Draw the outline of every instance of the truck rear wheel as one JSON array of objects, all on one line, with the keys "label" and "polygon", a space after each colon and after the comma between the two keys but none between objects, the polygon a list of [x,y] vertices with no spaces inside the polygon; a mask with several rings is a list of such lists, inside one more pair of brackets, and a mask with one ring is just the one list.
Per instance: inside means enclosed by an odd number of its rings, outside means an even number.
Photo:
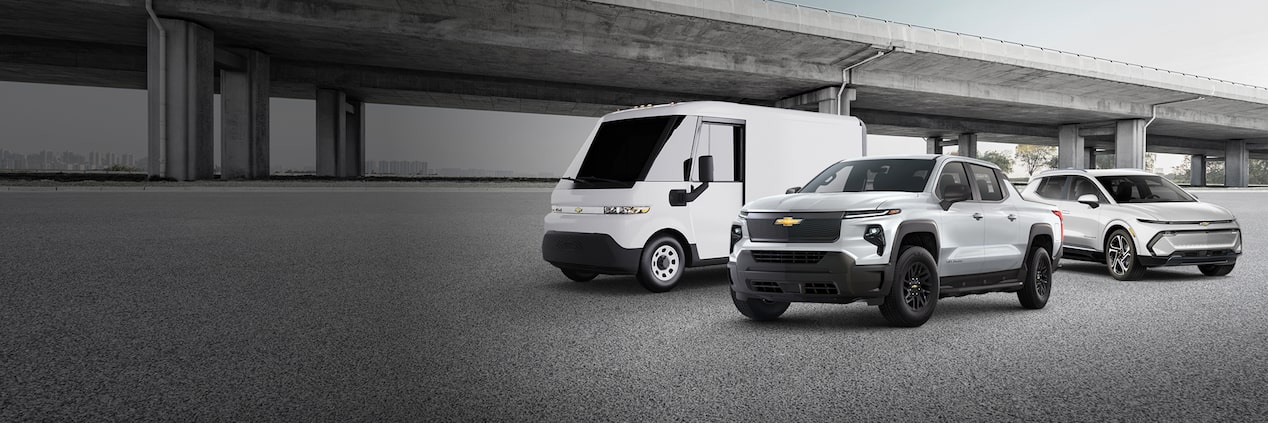
[{"label": "truck rear wheel", "polygon": [[740,300],[736,298],[734,289],[731,289],[731,295],[735,306],[740,313],[752,320],[759,321],[767,321],[776,319],[782,315],[791,304],[787,302],[769,302],[757,299]]},{"label": "truck rear wheel", "polygon": [[668,236],[659,236],[646,244],[642,252],[637,277],[641,285],[651,292],[665,292],[674,288],[677,284],[685,267],[686,263],[683,247],[675,238]]},{"label": "truck rear wheel", "polygon": [[1047,250],[1042,247],[1036,247],[1031,254],[1031,258],[1028,264],[1027,276],[1023,284],[1022,290],[1017,293],[1019,301],[1024,308],[1031,309],[1042,309],[1046,304],[1051,293],[1052,275],[1052,265],[1051,258]]},{"label": "truck rear wheel", "polygon": [[924,248],[917,246],[909,246],[902,250],[896,263],[890,292],[886,295],[884,303],[879,306],[881,313],[891,325],[904,327],[917,327],[923,325],[932,315],[936,306],[939,294],[939,279],[936,262]]},{"label": "truck rear wheel", "polygon": [[567,277],[572,280],[578,282],[584,282],[592,280],[596,278],[598,274],[593,272],[589,272],[572,269],[565,268],[561,268],[562,273]]}]

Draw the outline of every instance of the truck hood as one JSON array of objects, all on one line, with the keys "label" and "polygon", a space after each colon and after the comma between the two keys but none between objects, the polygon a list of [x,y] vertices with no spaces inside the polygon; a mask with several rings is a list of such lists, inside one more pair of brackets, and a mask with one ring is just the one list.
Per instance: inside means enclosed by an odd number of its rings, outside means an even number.
[{"label": "truck hood", "polygon": [[1123,208],[1134,211],[1143,217],[1151,215],[1153,220],[1172,221],[1202,221],[1235,219],[1235,217],[1231,212],[1220,206],[1202,202],[1161,202],[1159,203],[1135,203],[1119,204]]},{"label": "truck hood", "polygon": [[847,192],[843,193],[804,193],[780,195],[763,198],[749,203],[742,209],[747,212],[832,211],[863,210],[879,209],[892,200],[915,198],[924,194],[905,192]]}]

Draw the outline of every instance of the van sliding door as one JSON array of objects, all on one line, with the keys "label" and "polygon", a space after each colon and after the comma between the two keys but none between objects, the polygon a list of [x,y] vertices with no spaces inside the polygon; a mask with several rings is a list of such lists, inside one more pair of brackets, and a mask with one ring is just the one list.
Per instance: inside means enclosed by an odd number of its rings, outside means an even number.
[{"label": "van sliding door", "polygon": [[725,258],[729,251],[729,230],[731,222],[744,202],[744,122],[738,120],[702,118],[692,156],[692,168],[690,178],[694,186],[701,183],[699,160],[706,155],[713,158],[713,180],[705,191],[688,205],[691,214],[696,248],[701,259],[712,259]]}]

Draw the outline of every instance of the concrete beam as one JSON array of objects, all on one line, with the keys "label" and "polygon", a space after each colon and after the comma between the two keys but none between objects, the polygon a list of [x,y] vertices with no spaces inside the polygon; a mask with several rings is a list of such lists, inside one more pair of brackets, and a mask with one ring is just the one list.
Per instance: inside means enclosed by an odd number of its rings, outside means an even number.
[{"label": "concrete beam", "polygon": [[239,50],[233,52],[234,57],[240,58],[237,69],[223,68],[220,73],[222,112],[221,147],[221,179],[263,179],[269,177],[269,103],[270,97],[269,56],[255,50]]},{"label": "concrete beam", "polygon": [[1078,125],[1064,125],[1059,128],[1058,160],[1060,168],[1087,168],[1087,163],[1083,161],[1085,158],[1085,139],[1080,135],[1081,129]]},{"label": "concrete beam", "polygon": [[1206,155],[1201,154],[1190,155],[1191,159],[1191,186],[1198,187],[1206,186],[1206,173],[1207,169],[1206,160]]},{"label": "concrete beam", "polygon": [[853,108],[852,115],[859,118],[869,125],[881,125],[931,129],[940,131],[950,135],[964,133],[985,133],[1054,138],[1059,135],[1056,127],[1041,125],[943,116],[915,114],[880,110]]},{"label": "concrete beam", "polygon": [[359,100],[349,98],[344,91],[333,89],[319,89],[316,94],[317,160],[316,168],[318,176],[330,176],[343,178],[364,176],[364,148],[365,120],[364,103]]},{"label": "concrete beam", "polygon": [[1115,141],[1115,160],[1117,168],[1144,169],[1144,155],[1146,151],[1145,134],[1145,119],[1126,119],[1118,122],[1116,126]]},{"label": "concrete beam", "polygon": [[970,157],[977,158],[979,153],[977,142],[977,133],[965,133],[958,136],[958,155],[965,157]]},{"label": "concrete beam", "polygon": [[1246,147],[1246,141],[1242,140],[1231,140],[1226,143],[1225,166],[1225,187],[1247,187],[1249,183],[1249,160],[1248,151]]},{"label": "concrete beam", "polygon": [[[173,19],[159,19],[166,31],[165,49],[159,50],[159,30],[150,22],[148,35],[149,147],[149,175],[184,180],[207,179],[213,177],[214,167],[213,121],[214,63],[214,35],[210,30],[196,23]],[[160,81],[160,72],[165,76],[165,81]]]}]

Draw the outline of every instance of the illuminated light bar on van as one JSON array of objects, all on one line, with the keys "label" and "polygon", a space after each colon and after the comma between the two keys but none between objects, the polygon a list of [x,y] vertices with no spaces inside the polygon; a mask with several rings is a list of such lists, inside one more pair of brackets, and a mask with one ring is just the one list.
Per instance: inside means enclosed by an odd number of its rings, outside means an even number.
[{"label": "illuminated light bar on van", "polygon": [[846,219],[866,218],[894,215],[901,213],[901,209],[884,209],[880,210],[867,210],[845,211],[843,218]]},{"label": "illuminated light bar on van", "polygon": [[642,214],[650,212],[650,207],[642,206],[604,206],[603,210],[605,214]]}]

